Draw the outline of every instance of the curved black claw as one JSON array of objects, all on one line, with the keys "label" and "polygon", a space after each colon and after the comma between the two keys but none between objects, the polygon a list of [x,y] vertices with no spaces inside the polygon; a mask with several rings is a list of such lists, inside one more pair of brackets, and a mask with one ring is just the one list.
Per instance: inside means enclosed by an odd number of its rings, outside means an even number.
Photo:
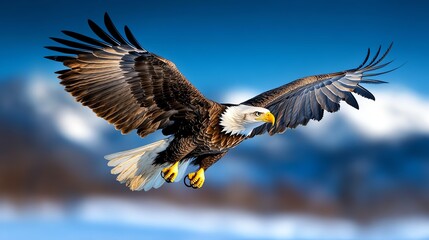
[{"label": "curved black claw", "polygon": [[[185,186],[194,188],[195,189],[201,188],[203,186],[205,179],[204,173],[204,169],[202,168],[201,167],[198,171],[190,173],[184,177],[184,182]],[[189,182],[188,184],[187,180],[188,178]]]},{"label": "curved black claw", "polygon": [[[191,187],[195,189],[191,184],[191,180],[189,178],[187,174],[184,178],[184,185],[187,187]],[[189,182],[188,184],[186,180],[187,180],[188,178]]]},{"label": "curved black claw", "polygon": [[160,174],[163,179],[168,183],[172,183],[173,182],[168,179],[165,179],[164,176],[165,176],[164,172],[161,171]]}]

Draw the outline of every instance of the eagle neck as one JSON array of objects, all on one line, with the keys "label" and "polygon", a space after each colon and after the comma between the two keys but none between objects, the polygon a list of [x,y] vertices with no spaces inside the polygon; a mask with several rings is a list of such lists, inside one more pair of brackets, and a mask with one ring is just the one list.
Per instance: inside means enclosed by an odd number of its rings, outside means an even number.
[{"label": "eagle neck", "polygon": [[221,115],[220,118],[220,125],[222,128],[222,132],[232,135],[242,135],[246,136],[250,134],[252,132],[253,128],[249,128],[249,126],[245,126],[243,120],[242,114],[240,114],[240,105],[236,106],[228,106]]}]

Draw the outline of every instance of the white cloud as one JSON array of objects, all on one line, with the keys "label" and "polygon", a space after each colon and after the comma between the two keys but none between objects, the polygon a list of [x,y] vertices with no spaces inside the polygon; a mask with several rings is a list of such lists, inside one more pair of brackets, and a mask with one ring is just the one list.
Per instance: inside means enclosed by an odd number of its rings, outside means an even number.
[{"label": "white cloud", "polygon": [[[229,208],[188,207],[170,204],[162,201],[138,200],[106,198],[93,198],[75,202],[71,208],[54,202],[47,202],[37,201],[20,208],[4,200],[0,202],[0,226],[22,226],[17,224],[37,223],[36,235],[31,232],[31,238],[46,237],[46,232],[51,232],[49,240],[64,237],[64,231],[73,233],[73,239],[89,236],[87,229],[97,226],[96,231],[92,232],[99,238],[112,239],[112,231],[126,231],[134,228],[139,231],[127,232],[128,239],[141,238],[143,232],[150,238],[162,238],[174,235],[176,239],[184,239],[190,236],[205,236],[211,239],[306,239],[427,239],[429,235],[429,219],[425,216],[402,216],[395,218],[375,219],[367,224],[361,225],[355,221],[339,218],[332,218],[300,214],[261,214]],[[4,239],[16,239],[16,236],[27,236],[19,231],[2,231]],[[51,231],[60,226],[62,231]],[[76,223],[80,226],[76,229]]]},{"label": "white cloud", "polygon": [[344,117],[349,121],[362,133],[371,138],[384,138],[401,137],[405,135],[420,133],[421,134],[429,134],[429,99],[419,96],[415,93],[401,89],[385,89],[387,90],[372,91],[376,97],[376,102],[365,99],[359,99],[360,107],[360,111],[355,111],[350,108],[344,108]]},{"label": "white cloud", "polygon": [[93,143],[99,141],[99,133],[95,132],[91,123],[88,123],[88,119],[84,118],[83,114],[78,114],[71,109],[63,109],[56,113],[54,117],[54,122],[55,120],[56,125],[62,134],[71,140],[78,142],[89,143]]},{"label": "white cloud", "polygon": [[238,104],[247,100],[257,95],[258,94],[257,91],[249,89],[243,88],[239,88],[241,89],[234,89],[233,91],[229,91],[223,96],[222,97],[221,102],[227,103]]},{"label": "white cloud", "polygon": [[102,138],[101,135],[108,125],[103,119],[97,117],[90,109],[82,107],[81,105],[73,101],[71,97],[67,96],[68,94],[62,90],[62,88],[56,80],[47,81],[46,78],[39,76],[35,76],[29,83],[27,90],[27,100],[31,103],[34,108],[47,122],[51,121],[52,125],[66,138],[74,142],[87,146],[93,146],[99,144]]}]

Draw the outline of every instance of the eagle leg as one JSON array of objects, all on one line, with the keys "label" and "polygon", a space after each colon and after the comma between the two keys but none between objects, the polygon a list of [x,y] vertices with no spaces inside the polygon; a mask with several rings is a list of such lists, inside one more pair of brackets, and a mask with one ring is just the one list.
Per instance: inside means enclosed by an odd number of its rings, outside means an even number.
[{"label": "eagle leg", "polygon": [[175,180],[178,174],[178,170],[179,160],[169,167],[164,168],[161,172],[161,176],[165,179],[166,182],[171,183]]},{"label": "eagle leg", "polygon": [[209,167],[215,163],[227,153],[227,151],[223,152],[213,154],[203,155],[202,155],[198,157],[194,160],[194,164],[200,166],[199,170],[197,172],[189,173],[184,179],[184,183],[187,187],[191,187],[195,189],[197,188],[201,188],[203,186],[205,179],[205,172]]},{"label": "eagle leg", "polygon": [[[203,186],[205,179],[205,173],[204,175],[205,170],[202,168],[201,167],[198,171],[190,173],[185,177],[184,182],[186,186],[191,187],[195,189],[197,188],[201,188]],[[186,181],[186,179],[189,179],[189,185]]]},{"label": "eagle leg", "polygon": [[183,160],[188,154],[194,150],[196,146],[193,142],[193,138],[174,138],[172,141],[164,151],[160,152],[154,162],[154,163],[163,164],[167,162],[165,159],[167,159],[169,163],[172,163],[172,165],[163,169],[161,172],[161,176],[163,177],[165,181],[170,183],[174,182],[179,174],[179,169],[181,160]]}]

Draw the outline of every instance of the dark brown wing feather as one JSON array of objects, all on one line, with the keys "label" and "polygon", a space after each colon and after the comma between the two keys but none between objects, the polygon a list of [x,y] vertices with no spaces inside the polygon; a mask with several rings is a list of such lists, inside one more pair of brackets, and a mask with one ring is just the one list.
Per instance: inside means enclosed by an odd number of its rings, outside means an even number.
[{"label": "dark brown wing feather", "polygon": [[368,77],[376,76],[382,74],[395,70],[396,68],[389,71],[376,73],[369,73],[369,72],[385,67],[393,61],[382,64],[381,63],[391,49],[392,43],[381,57],[379,57],[381,47],[377,52],[370,62],[366,64],[370,56],[370,50],[369,50],[363,63],[357,68],[340,72],[307,77],[300,79],[263,93],[242,103],[249,105],[268,108],[277,118],[275,125],[265,124],[257,128],[252,132],[251,137],[267,132],[271,135],[284,132],[288,128],[294,128],[300,125],[306,125],[312,119],[318,121],[322,119],[324,111],[333,112],[338,111],[340,107],[339,102],[342,100],[359,110],[358,104],[352,93],[356,93],[366,98],[375,100],[375,97],[366,89],[359,84],[365,83],[373,83],[371,84],[385,83],[384,81],[368,79]]},{"label": "dark brown wing feather", "polygon": [[199,116],[195,115],[208,108],[213,102],[207,99],[181,74],[173,63],[143,49],[126,26],[126,33],[128,41],[119,33],[106,12],[105,21],[107,32],[93,22],[89,20],[90,27],[101,40],[94,39],[71,31],[62,31],[67,35],[75,39],[74,41],[56,38],[51,39],[67,47],[46,47],[52,50],[68,54],[75,54],[75,56],[50,56],[46,58],[62,62],[68,69],[59,71],[61,83],[75,98],[85,106],[89,107],[100,117],[105,119],[124,134],[136,129],[139,135],[143,137],[159,129],[168,129],[165,134],[174,134],[175,125]]}]

